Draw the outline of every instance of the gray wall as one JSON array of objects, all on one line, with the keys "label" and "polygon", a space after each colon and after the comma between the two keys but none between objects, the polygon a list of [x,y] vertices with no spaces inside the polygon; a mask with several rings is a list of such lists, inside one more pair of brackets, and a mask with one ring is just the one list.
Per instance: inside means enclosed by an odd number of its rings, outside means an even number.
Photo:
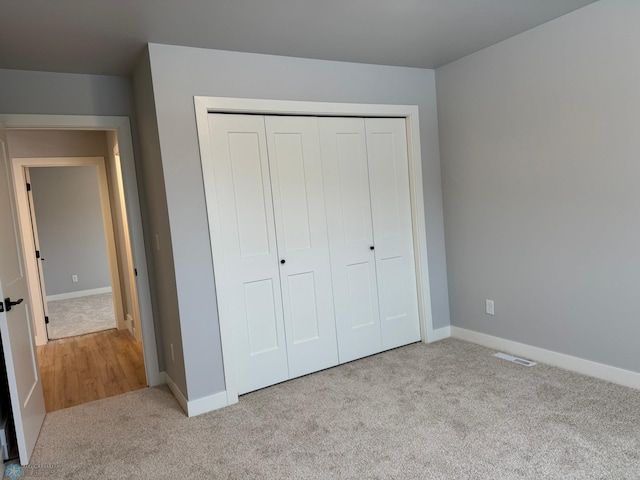
[{"label": "gray wall", "polygon": [[224,386],[214,281],[193,102],[193,95],[362,103],[412,104],[419,105],[423,162],[427,233],[433,314],[436,328],[449,325],[449,319],[442,214],[434,71],[428,70],[343,63],[150,44],[149,49],[160,149],[163,170],[171,235],[170,239],[163,233],[162,244],[171,241],[174,264],[182,338],[185,346],[184,357],[188,398],[194,399],[223,390]]},{"label": "gray wall", "polygon": [[[141,153],[138,157],[138,180],[144,186],[141,190],[145,195],[145,203],[150,206],[145,216],[147,238],[151,240],[147,245],[146,251],[152,300],[155,307],[157,347],[161,372],[165,370],[181,391],[186,395],[187,391],[184,361],[182,353],[182,338],[179,321],[176,289],[167,206],[159,144],[158,131],[150,69],[149,57],[146,52],[137,65],[133,78]],[[171,357],[170,345],[174,343],[175,361]],[[154,238],[158,234],[158,243]],[[156,248],[159,242],[160,249]]]},{"label": "gray wall", "polygon": [[[45,259],[43,266],[47,296],[111,286],[109,267],[98,185],[98,174],[96,166],[78,166],[76,167],[50,167],[30,168],[35,213],[42,255]],[[78,283],[71,283],[73,274],[78,275]]]},{"label": "gray wall", "polygon": [[[436,70],[451,314],[453,325],[635,371],[640,371],[639,341],[640,337],[640,160],[640,3],[636,0],[603,0]],[[495,299],[496,317],[484,315],[484,299]]]},{"label": "gray wall", "polygon": [[2,90],[0,97],[0,114],[52,114],[61,115],[65,114],[88,115],[118,115],[127,116],[132,113],[131,102],[131,87],[128,78],[112,76],[56,73],[0,69],[0,83]]},{"label": "gray wall", "polygon": [[105,133],[98,131],[43,130],[7,130],[8,149],[11,158],[65,157],[72,157],[95,156],[105,157],[107,153],[105,137]]}]

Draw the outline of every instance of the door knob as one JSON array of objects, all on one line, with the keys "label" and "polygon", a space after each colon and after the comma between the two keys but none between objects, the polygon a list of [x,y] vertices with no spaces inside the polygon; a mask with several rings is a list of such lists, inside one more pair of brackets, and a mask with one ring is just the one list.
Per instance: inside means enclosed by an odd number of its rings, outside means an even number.
[{"label": "door knob", "polygon": [[285,259],[282,259],[280,262],[281,264],[285,264],[286,263]]},{"label": "door knob", "polygon": [[370,250],[374,250],[375,247],[374,246],[370,246]]},{"label": "door knob", "polygon": [[8,297],[4,299],[4,301],[5,307],[7,312],[11,310],[13,306],[18,305],[23,302],[23,299],[21,298],[16,301],[10,301],[12,300]]}]

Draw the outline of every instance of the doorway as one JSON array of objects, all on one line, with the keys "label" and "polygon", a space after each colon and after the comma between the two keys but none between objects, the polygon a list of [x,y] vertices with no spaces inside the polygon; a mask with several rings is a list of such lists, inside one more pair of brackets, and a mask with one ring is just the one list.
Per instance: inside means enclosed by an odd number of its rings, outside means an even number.
[{"label": "doorway", "polygon": [[[123,188],[117,136],[113,132],[68,130],[16,130],[8,131],[8,141],[15,185],[25,261],[32,307],[35,334],[47,412],[147,386],[138,307],[136,283],[130,281],[136,270],[130,253],[127,210],[123,201]],[[87,319],[97,320],[96,303],[111,318],[95,327],[87,326]],[[93,304],[93,310],[77,316],[78,310],[85,310]]]},{"label": "doorway", "polygon": [[29,165],[25,170],[28,204],[34,244],[47,339],[54,340],[122,327],[123,296],[113,235],[114,228],[109,228],[112,216],[108,201],[102,201],[100,185],[106,183],[102,158],[94,159],[71,158],[57,161],[66,165],[40,167],[48,159],[14,159],[14,165]]},{"label": "doorway", "polygon": [[[24,260],[26,253],[19,239],[21,229],[15,199],[16,195],[7,152],[7,131],[32,130],[67,130],[102,131],[115,140],[119,149],[123,203],[126,207],[130,235],[131,263],[135,269],[134,282],[137,288],[140,328],[138,333],[142,340],[145,375],[149,386],[157,386],[165,383],[165,376],[161,374],[158,360],[155,327],[151,302],[150,280],[142,224],[142,218],[129,117],[120,116],[13,114],[0,114],[0,192],[3,198],[0,202],[0,217],[5,228],[0,229],[2,265],[0,287],[4,297],[29,298]],[[35,348],[31,301],[25,301],[25,307],[12,312],[13,320],[8,322],[8,315],[0,314],[0,323],[10,389],[10,395],[21,465],[28,464],[45,416],[43,388]],[[12,353],[7,351],[6,345],[11,346]]]}]

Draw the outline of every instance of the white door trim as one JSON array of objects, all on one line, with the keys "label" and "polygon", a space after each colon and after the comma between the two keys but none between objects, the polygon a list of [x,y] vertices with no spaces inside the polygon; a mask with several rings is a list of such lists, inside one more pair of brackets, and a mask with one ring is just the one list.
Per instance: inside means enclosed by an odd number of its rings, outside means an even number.
[{"label": "white door trim", "polygon": [[[285,115],[341,116],[374,117],[396,117],[405,118],[408,143],[411,209],[417,285],[418,289],[418,303],[422,341],[426,343],[434,340],[428,268],[421,153],[418,107],[413,105],[388,105],[311,102],[216,97],[194,96],[194,101],[203,175],[213,259],[216,261],[215,252],[220,251],[221,239],[219,235],[216,193],[213,178],[213,162],[210,136],[207,117],[209,113],[248,113],[264,115],[274,114]],[[218,302],[219,319],[227,397],[227,404],[232,404],[238,401],[233,345],[232,325],[225,312],[224,302]],[[222,282],[213,269],[217,287],[220,291]]]},{"label": "white door trim", "polygon": [[24,254],[32,301],[36,334],[36,345],[43,345],[47,343],[46,326],[44,320],[44,313],[39,307],[40,303],[35,300],[41,296],[39,292],[38,262],[34,250],[27,247],[35,244],[33,236],[35,232],[30,228],[28,197],[26,186],[27,181],[25,169],[35,167],[53,167],[96,166],[98,175],[98,185],[103,224],[103,230],[106,243],[111,285],[113,296],[116,325],[118,329],[126,328],[125,324],[123,302],[119,268],[117,257],[112,214],[108,190],[105,160],[103,156],[98,157],[62,157],[12,158],[11,162],[13,173],[13,177],[17,199],[18,218],[22,226],[22,239]]},{"label": "white door trim", "polygon": [[155,386],[163,383],[160,375],[158,361],[154,319],[152,309],[147,265],[141,215],[129,117],[111,116],[48,115],[0,114],[0,125],[8,129],[61,129],[113,131],[117,133],[122,169],[124,191],[132,244],[131,246],[138,275],[136,281],[142,330],[143,346],[147,381],[150,386]]}]

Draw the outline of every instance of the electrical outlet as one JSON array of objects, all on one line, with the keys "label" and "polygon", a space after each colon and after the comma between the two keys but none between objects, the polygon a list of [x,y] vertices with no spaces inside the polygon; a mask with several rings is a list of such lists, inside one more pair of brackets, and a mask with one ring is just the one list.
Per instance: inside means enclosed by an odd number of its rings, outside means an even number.
[{"label": "electrical outlet", "polygon": [[486,299],[486,314],[491,315],[495,315],[495,312],[494,301],[489,299]]},{"label": "electrical outlet", "polygon": [[72,280],[72,283],[77,283],[78,281],[78,275],[75,275],[75,274],[71,276]]},{"label": "electrical outlet", "polygon": [[171,357],[173,362],[175,362],[174,345],[172,344],[170,344]]}]

